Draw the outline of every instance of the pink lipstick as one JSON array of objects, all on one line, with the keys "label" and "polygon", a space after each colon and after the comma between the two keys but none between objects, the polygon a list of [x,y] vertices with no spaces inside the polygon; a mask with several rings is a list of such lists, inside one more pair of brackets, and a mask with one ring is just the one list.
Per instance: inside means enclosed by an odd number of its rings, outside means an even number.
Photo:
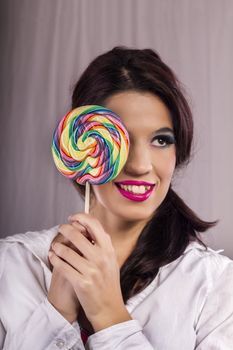
[{"label": "pink lipstick", "polygon": [[[121,195],[130,200],[139,202],[144,201],[149,198],[153,191],[156,185],[157,184],[145,182],[144,181],[140,181],[126,180],[128,181],[115,182],[115,184],[117,188]],[[135,185],[139,186],[142,185],[151,187],[143,194],[137,193],[137,194],[126,190],[120,187],[120,184],[125,185],[131,185],[131,186]]]}]

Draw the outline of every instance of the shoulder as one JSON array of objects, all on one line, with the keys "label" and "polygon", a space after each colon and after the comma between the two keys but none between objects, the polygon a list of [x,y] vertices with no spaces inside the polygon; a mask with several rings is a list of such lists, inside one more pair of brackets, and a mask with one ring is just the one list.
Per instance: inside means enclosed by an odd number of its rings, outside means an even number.
[{"label": "shoulder", "polygon": [[23,233],[19,233],[11,235],[8,236],[4,238],[0,238],[0,245],[5,244],[3,243],[15,242],[30,243],[30,244],[37,240],[38,242],[47,241],[55,235],[58,229],[59,225],[57,225],[50,228],[37,231],[27,231]]},{"label": "shoulder", "polygon": [[[233,316],[233,260],[217,251],[213,250],[209,246],[206,252],[204,249],[197,249],[192,252],[193,258],[197,258],[196,268],[201,279],[202,283],[206,285],[204,296],[202,300],[197,318],[195,324],[195,328],[197,335],[197,345],[204,348],[211,348],[216,346],[219,348],[230,348],[233,338],[232,332]],[[199,287],[201,289],[201,283]]]},{"label": "shoulder", "polygon": [[182,255],[175,260],[161,267],[161,275],[164,280],[169,276],[173,275],[177,282],[182,286],[186,285],[191,289],[197,290],[201,288],[205,296],[213,289],[217,280],[226,278],[226,274],[230,274],[228,283],[233,283],[233,260],[222,254],[223,249],[215,250],[207,246],[207,250],[203,245],[196,241],[189,243]]},{"label": "shoulder", "polygon": [[[233,260],[222,254],[222,249],[215,250],[207,246],[207,249],[198,242],[191,242],[180,257],[169,264],[162,266],[160,278],[160,283],[164,284],[178,300],[182,299],[182,305],[187,305],[185,310],[189,310],[189,315],[193,313],[194,328],[198,329],[202,328],[205,321],[210,317],[210,324],[212,317],[216,318],[216,324],[230,315],[233,319]],[[215,314],[218,308],[218,315]],[[171,288],[175,285],[175,289]]]},{"label": "shoulder", "polygon": [[[202,245],[198,242],[192,242],[187,248],[185,252],[187,263],[189,265],[193,265],[193,268],[202,273],[206,278],[209,286],[209,291],[213,287],[217,279],[222,275],[223,275],[224,271],[231,270],[232,272],[233,266],[233,260],[227,256],[223,254],[224,249],[215,250],[208,246],[207,245],[207,249]],[[233,280],[233,274],[232,277]]]},{"label": "shoulder", "polygon": [[217,273],[221,274],[221,272],[226,266],[233,264],[233,260],[223,254],[224,249],[219,249],[215,250],[209,246],[204,246],[200,243],[196,241],[189,243],[184,252],[180,258],[182,262],[188,266],[192,263],[194,268],[202,268],[206,267],[206,270],[211,273]]},{"label": "shoulder", "polygon": [[24,233],[15,234],[11,236],[7,236],[6,238],[0,239],[0,279],[6,267],[10,274],[10,266],[22,266],[30,257],[43,263],[48,266],[48,260],[47,255],[51,242],[57,233],[59,224],[48,229],[44,229],[40,231],[28,231]]}]

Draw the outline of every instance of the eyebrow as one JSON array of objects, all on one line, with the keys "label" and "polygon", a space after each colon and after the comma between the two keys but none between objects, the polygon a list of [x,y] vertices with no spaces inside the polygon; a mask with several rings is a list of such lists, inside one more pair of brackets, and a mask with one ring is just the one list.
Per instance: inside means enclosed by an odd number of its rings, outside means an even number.
[{"label": "eyebrow", "polygon": [[[168,132],[172,134],[173,136],[174,134],[174,130],[168,127],[163,127],[159,129],[158,129],[152,133],[155,135],[160,134],[162,132]],[[128,133],[131,138],[131,133],[128,129]]]},{"label": "eyebrow", "polygon": [[168,127],[165,127],[161,128],[155,131],[155,134],[157,134],[161,132],[169,132],[173,134],[174,133],[173,129],[172,129]]}]

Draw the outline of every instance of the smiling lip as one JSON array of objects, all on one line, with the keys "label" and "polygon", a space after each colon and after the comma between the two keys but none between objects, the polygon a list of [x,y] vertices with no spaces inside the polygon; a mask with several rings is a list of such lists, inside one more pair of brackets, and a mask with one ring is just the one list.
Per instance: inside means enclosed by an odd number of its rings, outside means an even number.
[{"label": "smiling lip", "polygon": [[[127,180],[129,181],[115,182],[115,184],[116,186],[121,195],[130,200],[139,202],[144,201],[149,198],[153,191],[155,186],[155,184],[153,184],[141,181],[135,181]],[[150,189],[143,194],[136,194],[125,190],[119,186],[119,184],[126,185],[141,185],[150,186]]]},{"label": "smiling lip", "polygon": [[127,180],[125,181],[115,182],[116,184],[129,185],[134,185],[141,186],[139,185],[149,186],[153,186],[156,184],[152,183],[151,183],[143,181]]}]

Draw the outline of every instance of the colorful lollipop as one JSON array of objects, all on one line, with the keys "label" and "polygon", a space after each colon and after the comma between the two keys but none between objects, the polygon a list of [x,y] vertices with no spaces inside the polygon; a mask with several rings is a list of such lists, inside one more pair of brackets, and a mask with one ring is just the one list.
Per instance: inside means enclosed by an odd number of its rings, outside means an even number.
[{"label": "colorful lollipop", "polygon": [[74,109],[64,116],[54,131],[53,140],[51,148],[54,161],[57,168],[64,176],[81,184],[86,184],[85,201],[85,213],[89,213],[90,184],[103,184],[114,179],[121,171],[127,159],[129,150],[129,138],[128,133],[119,116],[112,111],[104,107],[96,105],[86,105]]}]

